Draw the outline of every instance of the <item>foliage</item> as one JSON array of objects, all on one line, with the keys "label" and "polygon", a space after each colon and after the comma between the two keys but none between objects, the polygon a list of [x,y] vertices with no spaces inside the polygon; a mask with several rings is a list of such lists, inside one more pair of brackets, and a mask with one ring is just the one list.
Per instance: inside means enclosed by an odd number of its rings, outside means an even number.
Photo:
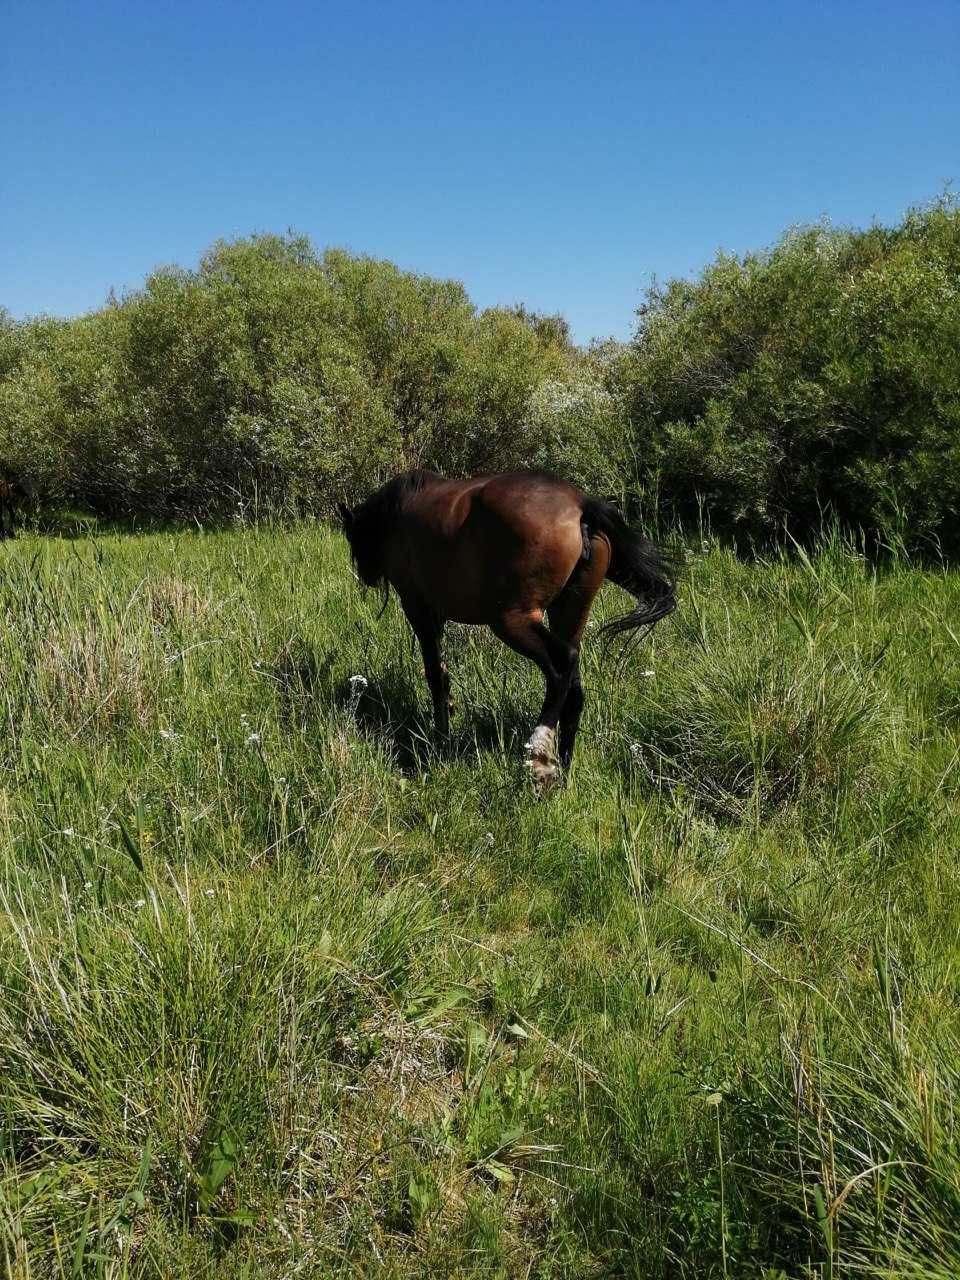
[{"label": "foliage", "polygon": [[620,366],[618,384],[636,439],[639,478],[688,519],[704,506],[716,528],[762,537],[782,525],[803,536],[832,518],[888,539],[904,536],[915,545],[937,542],[953,553],[960,545],[960,206],[948,198],[908,215],[899,226],[856,232],[821,226],[791,231],[771,252],[737,257],[723,254],[694,282],[678,280],[649,292],[629,354]]},{"label": "foliage", "polygon": [[803,539],[832,519],[877,541],[956,552],[960,543],[960,210],[948,197],[890,227],[853,232],[820,226],[792,231],[769,253],[719,257],[698,279],[650,289],[632,343],[575,348],[563,317],[538,315],[522,306],[477,311],[460,284],[403,271],[392,264],[332,249],[319,256],[303,238],[263,236],[214,245],[193,272],[171,267],[151,274],[142,289],[72,322],[40,318],[18,324],[0,312],[0,464],[49,506],[70,503],[101,513],[210,517],[270,510],[329,512],[337,499],[357,497],[400,469],[424,465],[450,474],[533,466],[559,472],[600,494],[625,493],[653,519],[657,509],[759,543],[784,531]]},{"label": "foliage", "polygon": [[[391,264],[332,250],[319,258],[303,238],[259,236],[211,248],[194,271],[166,268],[151,275],[142,289],[72,322],[40,319],[18,325],[0,316],[0,459],[48,504],[70,502],[100,513],[207,515],[254,508],[326,511],[338,497],[358,495],[400,468],[417,465],[471,472],[525,462],[533,430],[543,464],[593,478],[579,458],[580,436],[562,423],[545,444],[538,437],[547,404],[529,421],[530,396],[545,378],[575,381],[575,356],[560,321],[508,310],[476,311],[460,285],[401,271]],[[603,452],[594,448],[590,463],[604,469]]]}]

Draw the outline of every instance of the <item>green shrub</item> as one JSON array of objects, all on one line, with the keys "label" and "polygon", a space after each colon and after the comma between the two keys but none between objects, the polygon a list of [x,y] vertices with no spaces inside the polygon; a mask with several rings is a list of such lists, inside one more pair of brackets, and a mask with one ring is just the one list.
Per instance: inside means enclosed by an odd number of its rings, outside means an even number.
[{"label": "green shrub", "polygon": [[514,307],[477,311],[461,284],[403,271],[393,264],[333,249],[319,256],[305,238],[263,235],[212,246],[194,271],[168,267],[151,274],[139,290],[71,322],[41,318],[18,323],[0,312],[0,463],[41,499],[111,514],[214,516],[268,510],[328,512],[340,497],[355,498],[400,469],[421,465],[454,475],[529,466],[555,470],[599,493],[630,493],[650,517],[658,506],[686,521],[706,513],[714,528],[762,542],[785,529],[802,538],[832,519],[881,541],[960,550],[960,207],[946,198],[895,226],[858,232],[820,226],[792,231],[770,253],[720,257],[694,282],[680,280],[650,290],[632,343],[577,350],[562,319]]},{"label": "green shrub", "polygon": [[[169,267],[151,274],[142,289],[76,320],[1,321],[0,326],[0,460],[49,503],[73,502],[109,514],[205,515],[247,511],[251,506],[325,512],[342,496],[356,497],[404,466],[468,472],[528,463],[540,443],[529,438],[539,425],[528,413],[534,391],[546,377],[562,383],[576,362],[561,321],[498,308],[478,313],[459,284],[403,272],[391,264],[334,250],[320,258],[305,239],[259,236],[211,248],[194,272]],[[582,448],[578,433],[567,433],[547,451],[555,466],[565,470]]]},{"label": "green shrub", "polygon": [[821,226],[791,232],[769,253],[719,257],[695,283],[680,280],[649,292],[634,340],[618,371],[620,393],[636,439],[638,482],[651,486],[683,516],[697,515],[702,503],[716,527],[763,536],[784,524],[800,535],[819,528],[826,514],[881,537],[906,530],[915,545],[935,540],[956,551],[960,479],[960,208],[947,198],[923,211],[910,213],[898,227],[855,232]]}]

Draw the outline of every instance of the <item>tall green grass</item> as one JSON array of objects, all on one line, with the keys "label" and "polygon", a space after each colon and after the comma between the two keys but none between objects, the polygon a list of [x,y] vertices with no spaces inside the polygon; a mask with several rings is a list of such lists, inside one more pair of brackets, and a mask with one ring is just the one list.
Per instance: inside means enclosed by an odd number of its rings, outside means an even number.
[{"label": "tall green grass", "polygon": [[[84,1276],[953,1276],[959,1273],[960,1144],[956,1122],[960,703],[959,576],[895,560],[879,570],[837,539],[811,557],[743,563],[709,544],[689,554],[682,607],[617,679],[589,630],[583,667],[589,700],[570,786],[538,803],[523,774],[521,746],[539,700],[539,677],[484,632],[451,628],[448,643],[457,709],[450,743],[434,745],[418,658],[399,614],[358,593],[338,538],[310,523],[288,530],[23,539],[0,547],[0,1236],[7,1277]],[[620,604],[606,587],[597,619]]]}]

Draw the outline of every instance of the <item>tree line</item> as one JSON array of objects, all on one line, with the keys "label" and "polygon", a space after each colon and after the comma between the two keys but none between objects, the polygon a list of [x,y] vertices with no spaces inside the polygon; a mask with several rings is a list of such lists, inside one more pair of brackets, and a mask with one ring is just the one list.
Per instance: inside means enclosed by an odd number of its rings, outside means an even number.
[{"label": "tree line", "polygon": [[337,250],[319,253],[302,237],[261,235],[212,246],[195,269],[165,268],[150,274],[142,287],[74,319],[35,317],[19,322],[0,310],[0,474],[42,507],[74,506],[104,515],[210,519],[270,512],[326,514],[339,498],[358,496],[400,469],[423,466],[453,474],[527,466],[556,471],[601,494],[617,493],[684,521],[706,517],[721,532],[761,541],[786,530],[798,538],[827,521],[956,553],[960,542],[960,206],[947,196],[892,226],[853,230],[822,225],[790,231],[771,250],[740,256],[721,254],[696,278],[648,289],[630,341],[574,345],[562,317],[537,315],[521,306],[476,309],[461,284],[400,270],[395,264]]}]

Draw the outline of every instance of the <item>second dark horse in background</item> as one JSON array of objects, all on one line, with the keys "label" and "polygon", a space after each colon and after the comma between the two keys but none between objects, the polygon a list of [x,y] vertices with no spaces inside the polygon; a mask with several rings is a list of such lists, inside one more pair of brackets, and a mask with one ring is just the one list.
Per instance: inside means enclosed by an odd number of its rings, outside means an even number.
[{"label": "second dark horse in background", "polygon": [[605,577],[630,592],[639,601],[634,609],[602,628],[610,635],[651,626],[675,608],[673,567],[664,553],[629,527],[613,505],[588,496],[566,481],[537,473],[516,472],[458,480],[416,470],[392,479],[353,511],[341,504],[340,513],[358,577],[367,586],[393,587],[420,642],[438,730],[444,734],[448,729],[450,681],[441,657],[442,632],[446,621],[488,625],[505,644],[537,664],[544,676],[547,690],[539,719],[526,746],[527,762],[537,789],[548,789],[559,778],[557,736],[559,729],[559,765],[569,767],[584,701],[579,669],[580,644],[592,603]]}]

